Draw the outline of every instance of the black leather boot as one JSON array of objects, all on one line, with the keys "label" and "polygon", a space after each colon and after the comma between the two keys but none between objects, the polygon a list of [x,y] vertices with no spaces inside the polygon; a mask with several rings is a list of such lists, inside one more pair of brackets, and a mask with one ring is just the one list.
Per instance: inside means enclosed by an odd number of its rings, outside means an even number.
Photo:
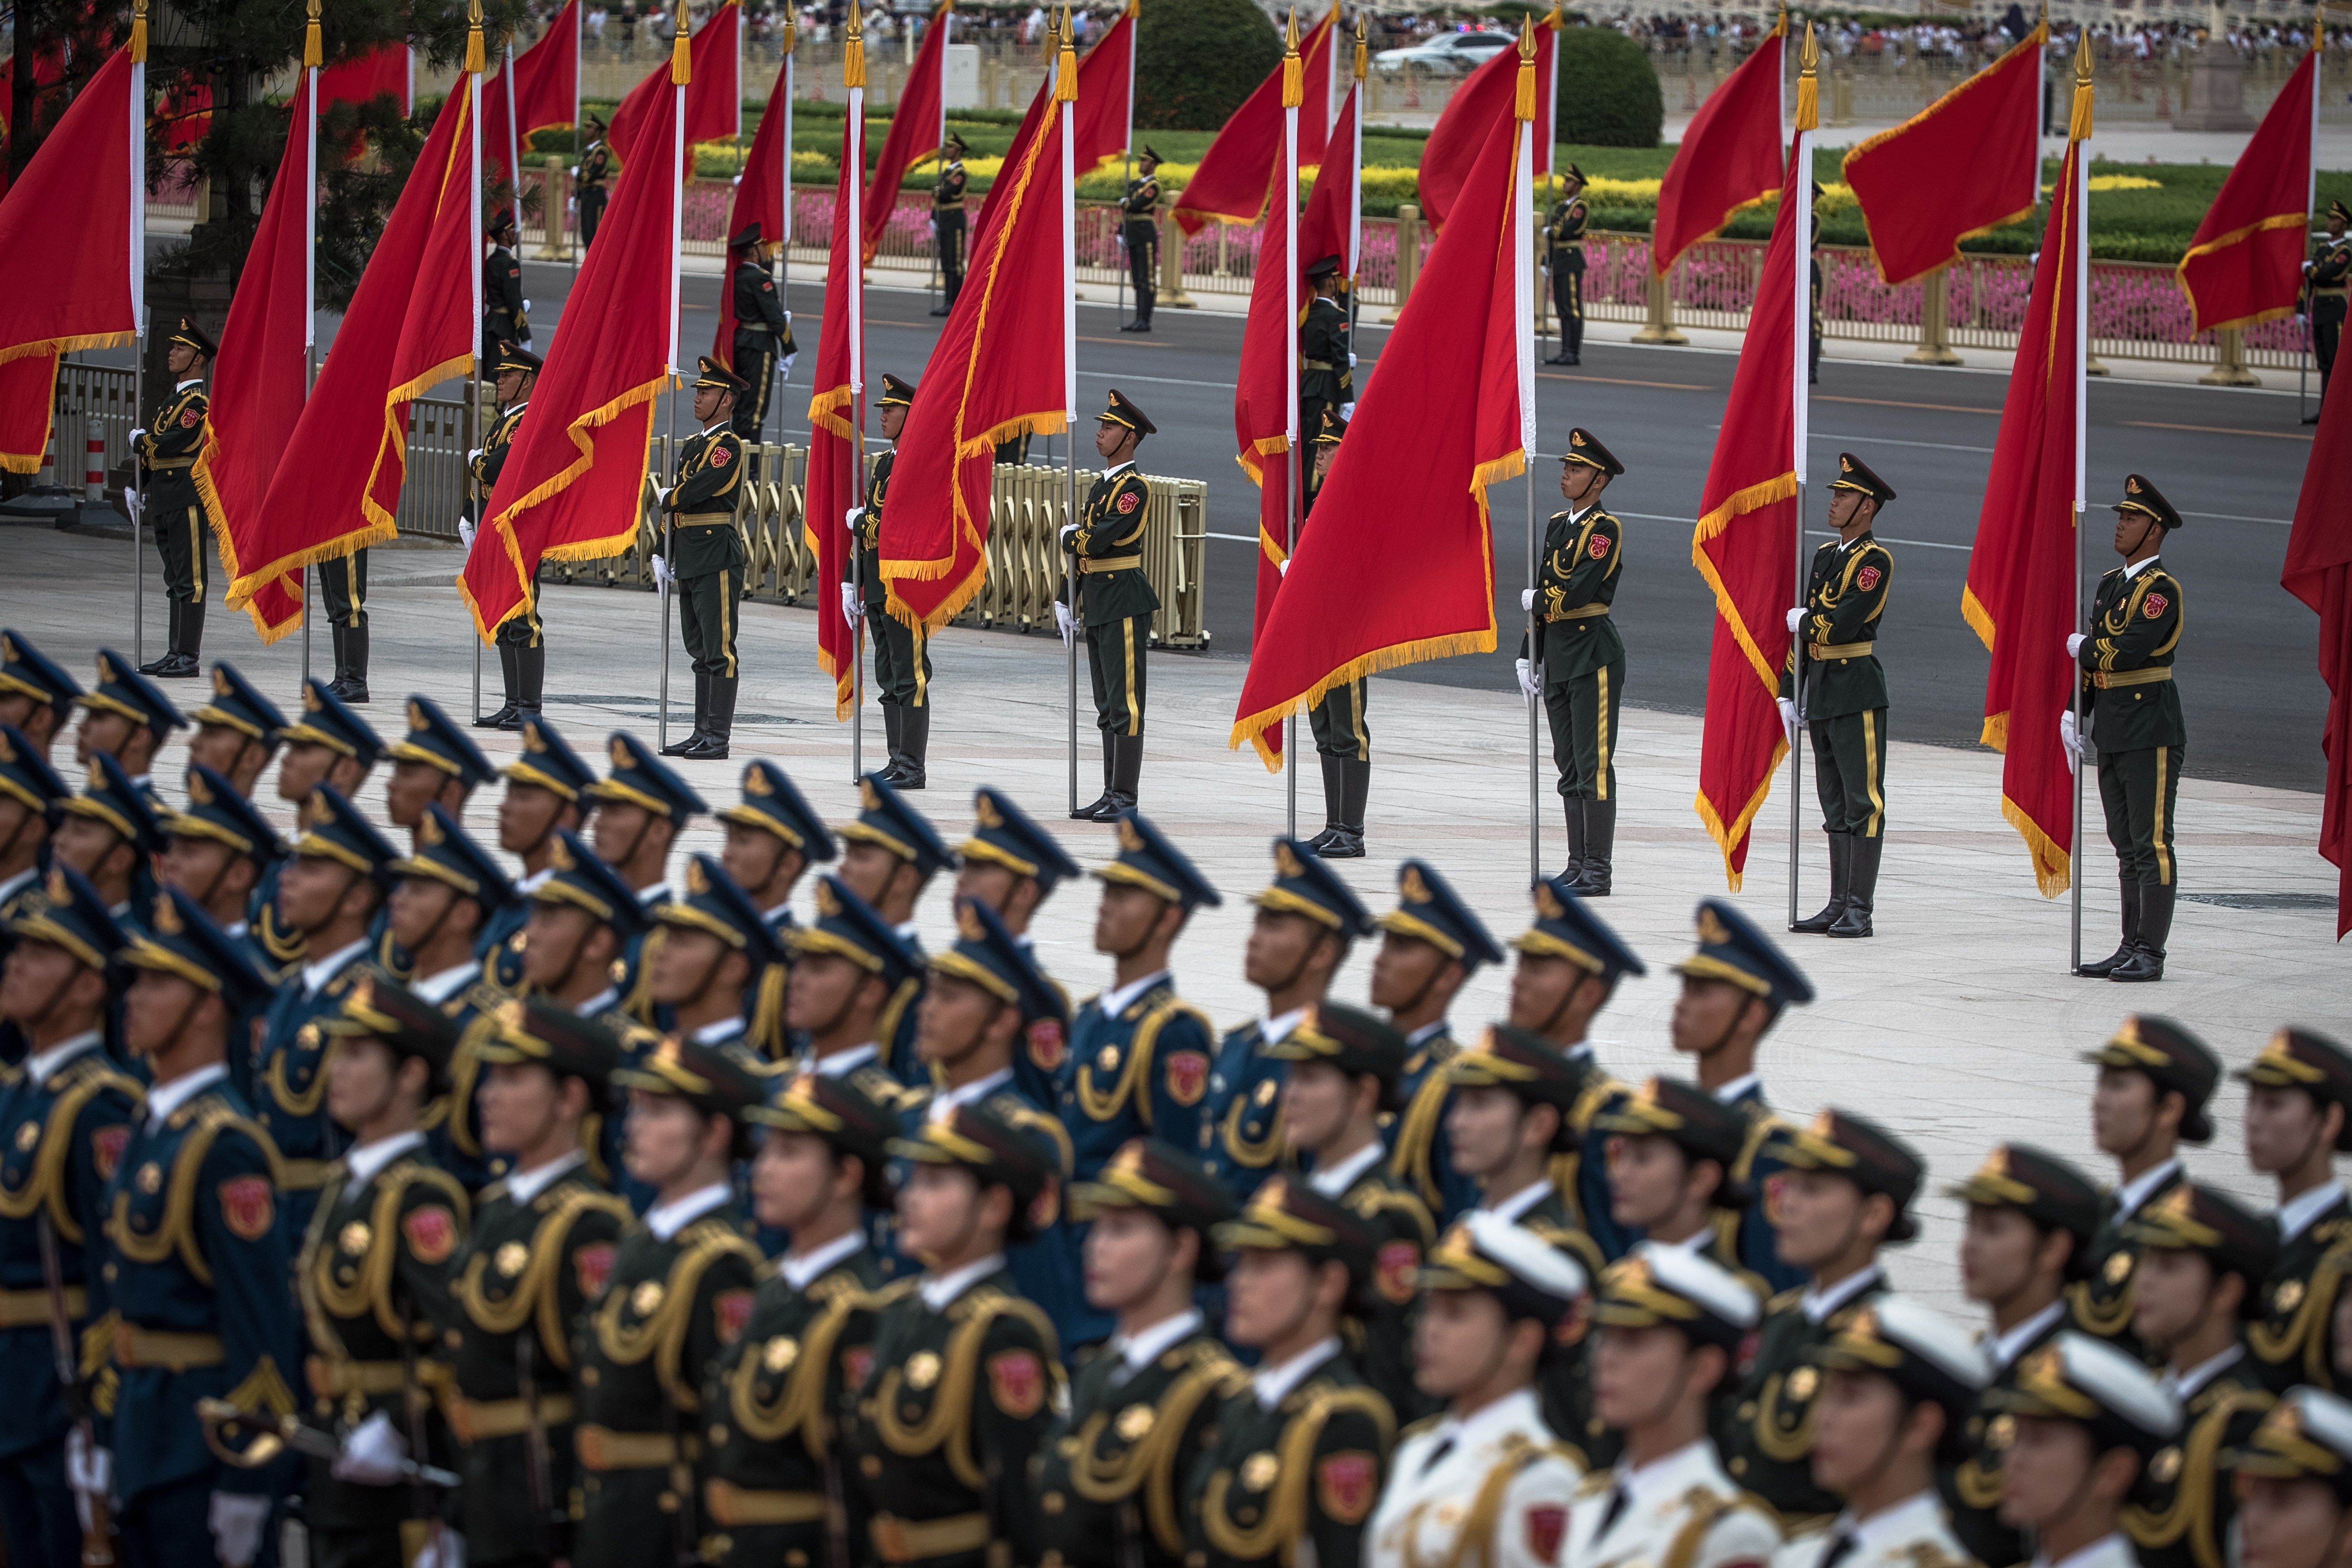
[{"label": "black leather boot", "polygon": [[1371,766],[1368,759],[1340,758],[1339,763],[1341,789],[1339,824],[1333,839],[1318,852],[1324,858],[1357,858],[1365,856],[1365,821]]},{"label": "black leather boot", "polygon": [[925,705],[905,708],[902,718],[902,741],[904,752],[898,775],[892,783],[902,791],[923,790],[926,786],[928,735],[932,710]]},{"label": "black leather boot", "polygon": [[1096,822],[1115,820],[1116,811],[1111,808],[1117,752],[1114,734],[1108,731],[1098,731],[1102,752],[1102,790],[1095,800],[1074,808],[1069,814],[1071,819]]},{"label": "black leather boot", "polygon": [[363,625],[348,627],[343,634],[344,657],[347,668],[343,690],[338,694],[348,703],[365,706],[370,700],[367,678],[369,660],[369,627]]},{"label": "black leather boot", "polygon": [[501,671],[503,701],[501,706],[474,721],[474,727],[496,730],[507,728],[518,710],[520,680],[518,662],[519,647],[499,642],[496,647]]},{"label": "black leather boot", "polygon": [[1320,768],[1326,809],[1326,821],[1322,829],[1307,841],[1306,847],[1320,855],[1341,831],[1345,789],[1339,758],[1318,751],[1317,755]]},{"label": "black leather boot", "polygon": [[885,726],[887,749],[887,760],[878,771],[887,782],[895,784],[902,758],[903,708],[885,700],[880,706]]},{"label": "black leather boot", "polygon": [[2109,980],[2141,984],[2163,979],[2167,941],[2175,908],[2177,886],[2169,884],[2143,884],[2139,890],[2140,922],[2137,941],[2129,958],[2108,973]]},{"label": "black leather boot", "polygon": [[703,732],[680,756],[684,760],[725,761],[729,755],[732,721],[740,678],[709,677]]},{"label": "black leather boot", "polygon": [[1585,852],[1574,890],[1586,898],[1611,896],[1612,868],[1613,833],[1617,803],[1613,800],[1587,800],[1580,803],[1585,832]]},{"label": "black leather boot", "polygon": [[1568,840],[1568,858],[1561,874],[1571,887],[1580,879],[1588,848],[1588,838],[1585,812],[1586,801],[1578,797],[1561,797]]},{"label": "black leather boot", "polygon": [[1851,867],[1849,889],[1843,911],[1825,934],[1834,938],[1865,938],[1874,935],[1872,920],[1875,887],[1884,843],[1883,837],[1851,836]]},{"label": "black leather boot", "polygon": [[676,757],[688,754],[690,749],[705,739],[707,733],[706,718],[709,703],[710,678],[698,671],[694,677],[693,718],[692,728],[687,736],[660,748],[660,755]]},{"label": "black leather boot", "polygon": [[184,607],[183,601],[170,598],[167,602],[168,616],[168,629],[165,647],[157,657],[138,667],[140,674],[150,676],[161,675],[175,659],[180,643]]},{"label": "black leather boot", "polygon": [[542,643],[516,649],[519,679],[517,710],[510,721],[502,728],[520,731],[525,721],[539,718],[542,708],[547,650]]},{"label": "black leather boot", "polygon": [[173,641],[173,650],[168,661],[158,674],[162,679],[191,679],[200,674],[200,655],[207,603],[201,598],[177,607],[180,612]]},{"label": "black leather boot", "polygon": [[1853,837],[1850,833],[1824,832],[1828,842],[1831,887],[1828,901],[1820,911],[1809,918],[1793,922],[1788,929],[1794,933],[1821,934],[1828,932],[1843,912],[1850,888]]},{"label": "black leather boot", "polygon": [[2121,881],[2120,921],[2122,940],[2117,951],[2104,959],[2077,965],[2076,973],[2084,977],[2106,978],[2133,957],[2137,950],[2141,924],[2140,884],[2127,878]]},{"label": "black leather boot", "polygon": [[1139,777],[1143,756],[1143,735],[1113,734],[1110,738],[1115,753],[1113,780],[1109,795],[1111,808],[1103,820],[1115,822],[1120,814],[1135,808],[1139,802]]},{"label": "black leather boot", "polygon": [[327,682],[328,690],[340,698],[347,680],[348,671],[346,643],[346,628],[331,621],[328,626],[330,635],[333,663],[332,673]]}]

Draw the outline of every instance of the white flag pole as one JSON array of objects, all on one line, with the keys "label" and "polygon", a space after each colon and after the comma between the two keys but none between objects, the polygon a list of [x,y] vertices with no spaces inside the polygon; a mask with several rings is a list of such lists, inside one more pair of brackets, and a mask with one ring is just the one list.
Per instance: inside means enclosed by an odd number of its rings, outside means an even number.
[{"label": "white flag pole", "polygon": [[[1283,100],[1285,110],[1284,165],[1279,186],[1286,240],[1284,258],[1286,366],[1286,563],[1297,548],[1303,510],[1303,484],[1299,397],[1299,356],[1296,348],[1299,309],[1298,215],[1297,205],[1299,112],[1303,100],[1303,66],[1298,54],[1299,33],[1295,5],[1288,17]],[[1286,802],[1286,836],[1296,838],[1297,830],[1297,724],[1295,716],[1286,719],[1284,752]]]},{"label": "white flag pole", "polygon": [[[1790,185],[1782,199],[1796,202],[1792,226],[1791,290],[1791,353],[1792,468],[1796,488],[1793,548],[1794,605],[1801,609],[1807,599],[1808,567],[1804,542],[1810,424],[1810,386],[1812,141],[1818,123],[1818,46],[1811,22],[1808,21],[1801,52],[1795,129],[1792,141]],[[1792,929],[1800,920],[1802,753],[1808,738],[1807,663],[1801,633],[1792,652],[1792,690],[1799,721],[1790,744],[1789,835],[1789,924]]]},{"label": "white flag pole", "polygon": [[[1533,30],[1523,21],[1515,101],[1517,149],[1507,243],[1513,265],[1515,369],[1522,459],[1528,586],[1535,587],[1539,559],[1533,477],[1538,445],[1535,393],[1535,297],[1530,226],[1534,192],[1536,112]],[[1540,837],[1541,799],[1538,701],[1528,700],[1528,843],[1531,882],[1542,880]],[[1539,658],[1539,628],[1530,609],[1527,634],[1530,661]]]}]

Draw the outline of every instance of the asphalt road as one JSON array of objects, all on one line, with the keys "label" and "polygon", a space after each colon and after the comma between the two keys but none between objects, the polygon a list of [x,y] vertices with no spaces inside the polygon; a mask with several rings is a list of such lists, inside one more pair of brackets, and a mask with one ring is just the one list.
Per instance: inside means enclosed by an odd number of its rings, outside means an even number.
[{"label": "asphalt road", "polygon": [[[2091,500],[2084,558],[2092,576],[2114,564],[2106,503],[2130,471],[2148,475],[2188,519],[2165,555],[2191,607],[2179,668],[2189,734],[2186,770],[2194,775],[2317,792],[2325,775],[2318,738],[2328,696],[2315,668],[2317,619],[2277,585],[2291,519],[2311,444],[2290,396],[2094,380],[2089,412]],[[2003,375],[1837,361],[1833,342],[1813,400],[1814,474],[1829,471],[1840,448],[1853,450],[1901,492],[1877,529],[1896,561],[1895,582],[1879,640],[1892,689],[1894,736],[1937,744],[1974,745],[1980,728],[1986,652],[1959,614],[1960,596],[2006,382]],[[1628,466],[1607,501],[1627,526],[1626,560],[1614,616],[1628,649],[1627,700],[1636,706],[1694,713],[1704,708],[1712,622],[1712,597],[1689,563],[1690,530],[1736,360],[1728,353],[1589,344],[1581,368],[1542,368],[1537,385],[1543,445],[1555,455],[1571,425],[1591,427]],[[1233,460],[1231,393],[1243,325],[1239,318],[1162,310],[1149,338],[1119,334],[1112,308],[1079,307],[1081,400],[1092,405],[1117,384],[1160,426],[1144,452],[1147,469],[1205,479],[1209,489],[1208,611],[1213,658],[1245,658],[1251,616],[1255,490]],[[1518,506],[1497,505],[1498,652],[1412,667],[1396,677],[1446,685],[1507,689],[1527,552]],[[919,379],[938,329],[921,295],[875,289],[867,297],[870,369]],[[790,289],[804,351],[779,406],[787,430],[803,432],[821,290],[804,280]],[[532,264],[526,272],[541,352],[551,340],[571,270]],[[684,284],[684,352],[706,345],[716,323],[717,279],[689,277]],[[1556,463],[1537,466],[1538,521],[1561,504],[1549,486]],[[1360,374],[1374,370],[1385,331],[1360,331]]]}]

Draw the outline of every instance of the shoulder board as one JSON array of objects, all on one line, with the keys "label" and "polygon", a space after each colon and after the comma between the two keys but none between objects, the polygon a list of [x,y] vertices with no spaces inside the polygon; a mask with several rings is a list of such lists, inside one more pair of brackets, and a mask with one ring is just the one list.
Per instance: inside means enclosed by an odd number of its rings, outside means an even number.
[{"label": "shoulder board", "polygon": [[1771,1297],[1765,1303],[1766,1313],[1779,1312],[1796,1307],[1802,1298],[1804,1291],[1802,1287],[1793,1287]]},{"label": "shoulder board", "polygon": [[1822,542],[1816,547],[1817,553],[1834,551],[1839,547],[1841,542],[1832,538]]},{"label": "shoulder board", "polygon": [[1445,1414],[1442,1412],[1417,1420],[1401,1428],[1397,1435],[1397,1440],[1400,1445],[1404,1441],[1427,1431],[1433,1430],[1446,1419]]},{"label": "shoulder board", "polygon": [[1605,521],[1622,528],[1622,523],[1616,516],[1604,509],[1596,507],[1591,515],[1587,521],[1587,527]]},{"label": "shoulder board", "polygon": [[1603,1469],[1588,1472],[1580,1482],[1575,1495],[1579,1498],[1601,1496],[1612,1490],[1616,1483],[1613,1471]]}]

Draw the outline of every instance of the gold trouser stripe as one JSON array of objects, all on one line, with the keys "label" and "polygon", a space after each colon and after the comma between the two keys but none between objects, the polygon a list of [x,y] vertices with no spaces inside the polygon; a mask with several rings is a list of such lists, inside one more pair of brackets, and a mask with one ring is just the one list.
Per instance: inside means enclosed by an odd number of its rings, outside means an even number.
[{"label": "gold trouser stripe", "polygon": [[1612,738],[1610,729],[1609,677],[1605,665],[1598,672],[1596,722],[1597,749],[1596,799],[1603,801],[1609,800],[1610,757]]},{"label": "gold trouser stripe", "polygon": [[1864,641],[1841,644],[1826,644],[1813,643],[1809,645],[1809,656],[1815,660],[1840,659],[1871,657],[1874,652],[1874,642]]},{"label": "gold trouser stripe", "polygon": [[344,563],[352,618],[350,625],[356,626],[358,615],[364,607],[358,571],[358,555],[355,552],[341,558]]},{"label": "gold trouser stripe", "polygon": [[1134,640],[1134,617],[1128,617],[1120,622],[1124,648],[1125,680],[1124,689],[1129,721],[1126,732],[1129,736],[1139,735],[1140,729],[1140,714],[1136,697],[1137,670]]},{"label": "gold trouser stripe", "polygon": [[[0,1329],[47,1326],[51,1321],[49,1298],[47,1289],[25,1289],[21,1290],[0,1290]],[[81,1285],[65,1287],[63,1291],[65,1312],[70,1322],[88,1316],[87,1292]]]},{"label": "gold trouser stripe", "polygon": [[115,1329],[114,1363],[120,1368],[157,1367],[180,1372],[194,1367],[221,1365],[226,1360],[222,1339],[215,1334],[144,1330],[130,1324],[118,1322]]},{"label": "gold trouser stripe", "polygon": [[1357,745],[1357,761],[1369,762],[1369,740],[1363,719],[1368,683],[1364,679],[1360,679],[1349,683],[1349,689],[1352,727]]},{"label": "gold trouser stripe", "polygon": [[721,643],[724,652],[727,679],[736,679],[737,664],[732,617],[731,570],[722,570],[719,607]]},{"label": "gold trouser stripe", "polygon": [[406,1386],[405,1366],[399,1361],[339,1361],[313,1354],[305,1361],[306,1378],[312,1394],[324,1398],[355,1394],[370,1396],[387,1395],[399,1393]]},{"label": "gold trouser stripe", "polygon": [[192,507],[186,510],[191,563],[195,601],[202,604],[205,597],[205,543],[203,531],[203,514],[200,507]]},{"label": "gold trouser stripe", "polygon": [[872,1520],[869,1532],[877,1553],[884,1563],[898,1564],[986,1548],[992,1537],[991,1519],[984,1511],[925,1521],[906,1521],[885,1513]]},{"label": "gold trouser stripe", "polygon": [[1879,837],[1883,831],[1884,803],[1879,774],[1878,750],[1874,710],[1865,710],[1863,714],[1864,748],[1865,792],[1873,808],[1864,836],[1867,837]]},{"label": "gold trouser stripe", "polygon": [[2091,674],[2091,681],[2095,689],[2105,689],[2166,682],[2173,680],[2174,673],[2172,667],[2147,667],[2142,668],[2121,671],[2097,671]]},{"label": "gold trouser stripe", "polygon": [[339,1162],[298,1159],[283,1161],[280,1185],[283,1190],[300,1192],[315,1191],[322,1188]]},{"label": "gold trouser stripe", "polygon": [[[462,1441],[470,1442],[525,1435],[531,1428],[529,1403],[521,1398],[480,1402],[457,1398],[450,1400],[447,1412],[451,1430]],[[538,1401],[539,1422],[542,1429],[570,1424],[573,1417],[573,1404],[569,1394],[543,1395]]]},{"label": "gold trouser stripe", "polygon": [[924,646],[925,629],[919,626],[909,629],[909,641],[913,671],[916,682],[915,700],[910,706],[919,708],[925,705],[927,684],[927,670]]},{"label": "gold trouser stripe", "polygon": [[1079,566],[1080,574],[1094,574],[1139,567],[1143,563],[1140,553],[1133,555],[1080,560]]},{"label": "gold trouser stripe", "polygon": [[2156,774],[2154,797],[2152,805],[2152,841],[2159,870],[2159,885],[2172,885],[2173,868],[2167,842],[2166,802],[2170,747],[2156,747]]},{"label": "gold trouser stripe", "polygon": [[724,1526],[772,1526],[817,1522],[826,1518],[827,1501],[823,1492],[743,1489],[718,1477],[705,1482],[706,1509],[712,1522]]},{"label": "gold trouser stripe", "polygon": [[670,1434],[618,1432],[600,1426],[588,1425],[576,1427],[574,1436],[575,1452],[583,1468],[595,1472],[666,1468],[677,1461],[677,1442]]},{"label": "gold trouser stripe", "polygon": [[1549,624],[1609,616],[1612,606],[1603,603],[1591,603],[1554,612],[1544,616],[1544,620]]}]

